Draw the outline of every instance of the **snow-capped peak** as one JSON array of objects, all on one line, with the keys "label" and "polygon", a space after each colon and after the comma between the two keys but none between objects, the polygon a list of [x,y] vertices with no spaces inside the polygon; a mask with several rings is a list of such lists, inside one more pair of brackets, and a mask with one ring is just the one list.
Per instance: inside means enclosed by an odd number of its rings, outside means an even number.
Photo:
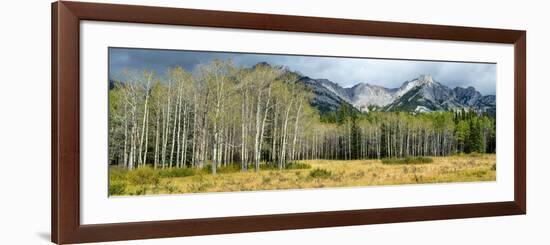
[{"label": "snow-capped peak", "polygon": [[419,77],[411,81],[405,82],[402,87],[404,86],[410,89],[411,88],[422,85],[427,85],[434,84],[435,82],[432,77],[431,75],[420,75]]},{"label": "snow-capped peak", "polygon": [[455,110],[460,108],[473,109],[488,112],[494,112],[495,96],[483,96],[474,87],[463,88],[457,87],[452,89],[434,80],[431,75],[421,75],[416,78],[405,82],[399,88],[386,88],[382,86],[362,82],[357,83],[353,86],[344,88],[337,84],[324,79],[316,79],[311,85],[316,89],[317,97],[316,103],[322,103],[323,108],[337,108],[339,100],[350,104],[354,107],[364,112],[371,110],[405,110],[420,113],[431,111],[444,110]]},{"label": "snow-capped peak", "polygon": [[418,86],[434,84],[435,83],[431,75],[420,75],[419,77],[413,80],[405,82],[399,89],[395,94],[394,97],[400,97],[405,94],[412,89]]}]

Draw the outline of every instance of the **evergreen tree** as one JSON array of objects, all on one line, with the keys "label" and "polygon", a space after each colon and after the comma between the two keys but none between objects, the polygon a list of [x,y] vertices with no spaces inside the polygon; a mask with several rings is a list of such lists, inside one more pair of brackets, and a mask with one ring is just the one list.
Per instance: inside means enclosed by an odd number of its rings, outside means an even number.
[{"label": "evergreen tree", "polygon": [[481,153],[484,152],[482,137],[482,131],[481,126],[479,120],[476,119],[478,118],[473,118],[471,119],[470,120],[470,127],[469,144],[469,148],[467,152],[477,152]]}]

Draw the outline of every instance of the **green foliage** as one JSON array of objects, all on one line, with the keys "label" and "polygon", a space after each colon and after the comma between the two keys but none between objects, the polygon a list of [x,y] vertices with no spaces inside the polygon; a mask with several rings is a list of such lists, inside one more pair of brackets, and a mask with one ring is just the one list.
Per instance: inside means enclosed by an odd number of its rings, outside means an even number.
[{"label": "green foliage", "polygon": [[459,121],[457,120],[455,136],[457,141],[459,150],[463,152],[465,150],[470,134],[470,128],[468,122],[461,120]]},{"label": "green foliage", "polygon": [[[311,169],[310,165],[294,162],[304,159],[370,159],[391,158],[382,161],[404,164],[415,163],[418,159],[400,158],[406,156],[446,156],[461,152],[491,153],[495,151],[495,118],[487,114],[463,110],[450,112],[408,113],[421,104],[436,111],[441,107],[424,102],[417,88],[404,95],[403,99],[410,102],[381,108],[370,105],[368,113],[364,113],[343,101],[335,112],[312,107],[314,91],[304,83],[296,82],[300,78],[297,74],[282,68],[263,63],[247,68],[235,66],[231,61],[215,60],[211,63],[199,65],[193,72],[181,67],[172,67],[165,75],[157,76],[154,71],[140,71],[124,74],[121,81],[111,81],[109,89],[109,165],[131,168],[144,163],[177,165],[206,164],[202,169],[179,168],[151,170],[146,168],[129,171],[114,169],[110,178],[114,183],[118,180],[145,186],[157,185],[160,178],[184,177],[212,173],[212,162],[230,161],[261,162],[260,170],[278,170],[278,164],[262,164],[267,161],[279,161],[287,169]],[[239,163],[216,167],[218,174],[242,172]],[[114,187],[113,192],[119,191],[122,187]]]},{"label": "green foliage", "polygon": [[320,113],[320,122],[325,123],[331,123],[335,124],[338,120],[338,117],[336,112],[332,111],[327,111],[329,112],[324,112]]},{"label": "green foliage", "polygon": [[342,103],[336,115],[337,116],[336,121],[337,119],[337,123],[342,124],[348,121],[352,121],[358,118],[359,111],[350,105],[346,103]]},{"label": "green foliage", "polygon": [[495,118],[487,114],[483,114],[481,115],[473,111],[467,112],[463,110],[460,112],[456,112],[454,116],[454,123],[456,124],[455,131],[455,136],[457,143],[457,150],[466,153],[476,152],[483,153],[494,153],[496,148],[496,141],[495,137],[496,133],[495,128],[496,123]]},{"label": "green foliage", "polygon": [[127,181],[126,175],[128,172],[127,170],[117,167],[110,167],[109,170],[109,194],[110,196],[115,195],[122,195],[126,193]]},{"label": "green foliage", "polygon": [[332,172],[324,169],[318,168],[314,168],[316,169],[311,170],[309,174],[310,177],[315,178],[328,178],[332,176]]},{"label": "green foliage", "polygon": [[472,119],[474,120],[470,120],[470,129],[469,142],[469,146],[467,152],[484,152],[484,149],[482,140],[483,138],[481,126],[478,120],[476,119]]},{"label": "green foliage", "polygon": [[160,178],[159,173],[152,168],[148,166],[145,166],[141,167],[136,168],[138,169],[132,170],[127,172],[126,177],[129,183],[133,185],[144,186],[152,185],[156,185],[160,182]]},{"label": "green foliage", "polygon": [[122,168],[116,167],[110,167],[109,170],[109,179],[111,182],[116,181],[126,181],[126,172],[127,174],[128,170]]},{"label": "green foliage", "polygon": [[166,169],[157,169],[159,176],[159,177],[163,178],[182,177],[192,176],[195,175],[195,170],[194,170],[190,168],[168,168]]},{"label": "green foliage", "polygon": [[125,193],[126,189],[126,182],[122,181],[110,181],[109,186],[109,194],[110,196],[115,195],[122,195]]},{"label": "green foliage", "polygon": [[285,169],[293,170],[300,169],[310,169],[311,167],[311,165],[304,163],[297,162],[293,162],[285,165]]},{"label": "green foliage", "polygon": [[[311,167],[311,165],[305,163],[295,162],[292,162],[285,164],[285,170],[293,170],[306,169],[310,169]],[[277,164],[261,164],[260,166],[260,170],[279,170]]]},{"label": "green foliage", "polygon": [[405,158],[385,158],[381,160],[383,164],[417,164],[432,163],[433,161],[433,159],[428,157],[407,157]]}]

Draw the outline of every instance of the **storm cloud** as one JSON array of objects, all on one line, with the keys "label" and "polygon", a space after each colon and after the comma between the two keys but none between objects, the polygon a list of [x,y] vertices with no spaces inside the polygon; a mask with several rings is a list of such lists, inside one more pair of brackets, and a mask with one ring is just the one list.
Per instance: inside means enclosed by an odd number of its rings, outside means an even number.
[{"label": "storm cloud", "polygon": [[457,87],[474,87],[484,95],[495,94],[496,84],[496,63],[477,63],[438,61],[404,60],[369,58],[354,58],[261,54],[200,51],[190,51],[143,49],[109,48],[109,78],[117,80],[124,69],[151,69],[162,75],[170,67],[180,66],[188,70],[192,70],[198,65],[208,63],[215,59],[226,60],[231,59],[236,66],[250,67],[260,62],[266,62],[272,65],[285,66],[291,70],[316,79],[323,78],[328,79],[345,87],[349,87],[361,82],[373,84],[391,88],[399,87],[402,83],[424,74],[430,74],[437,81],[452,88]]}]

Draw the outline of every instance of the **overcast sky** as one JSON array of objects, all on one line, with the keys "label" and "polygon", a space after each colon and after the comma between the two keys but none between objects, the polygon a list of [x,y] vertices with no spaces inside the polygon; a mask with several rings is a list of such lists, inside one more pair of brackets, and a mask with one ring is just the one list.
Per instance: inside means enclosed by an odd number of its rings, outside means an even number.
[{"label": "overcast sky", "polygon": [[191,70],[200,64],[208,63],[215,59],[227,60],[231,59],[235,65],[249,67],[260,62],[266,62],[272,65],[286,66],[291,70],[313,78],[323,78],[328,79],[345,87],[349,87],[361,82],[383,86],[389,88],[399,87],[403,82],[413,79],[423,74],[430,74],[435,80],[452,88],[473,86],[484,95],[495,94],[496,85],[496,64],[430,61],[377,59],[306,56],[234,53],[218,52],[139,49],[110,48],[109,63],[110,79],[117,79],[124,69],[152,69],[161,74],[171,67],[178,66]]}]

